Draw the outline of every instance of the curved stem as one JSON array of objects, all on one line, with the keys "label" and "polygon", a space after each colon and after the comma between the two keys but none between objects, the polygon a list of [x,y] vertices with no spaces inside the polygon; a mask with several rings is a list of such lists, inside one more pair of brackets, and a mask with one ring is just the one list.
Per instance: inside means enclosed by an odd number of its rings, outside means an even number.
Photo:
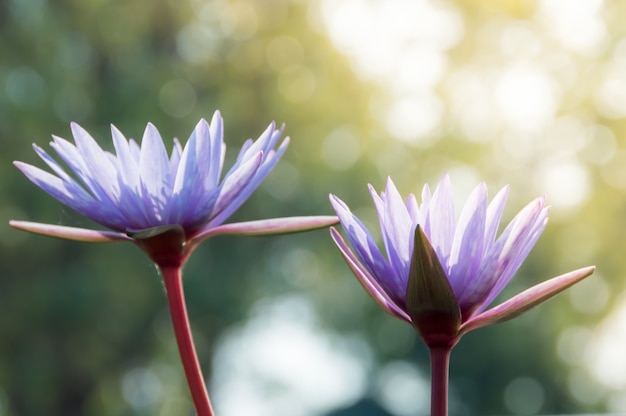
[{"label": "curved stem", "polygon": [[442,346],[429,347],[430,351],[431,371],[431,416],[448,416],[448,382],[449,362],[451,347]]},{"label": "curved stem", "polygon": [[181,267],[177,266],[171,267],[159,267],[162,273],[167,294],[170,312],[180,355],[193,402],[198,416],[213,416],[213,412],[209,397],[200,365],[196,353],[186,308],[182,283],[182,276]]}]

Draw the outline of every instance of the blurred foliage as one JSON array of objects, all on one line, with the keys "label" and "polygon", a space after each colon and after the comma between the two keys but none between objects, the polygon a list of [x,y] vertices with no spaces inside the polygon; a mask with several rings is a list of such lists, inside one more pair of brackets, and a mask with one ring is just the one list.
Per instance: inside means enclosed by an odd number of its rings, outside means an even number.
[{"label": "blurred foliage", "polygon": [[[543,279],[589,264],[598,264],[598,274],[577,288],[511,322],[465,336],[453,353],[451,368],[451,408],[453,414],[556,414],[626,410],[624,401],[626,356],[612,355],[613,376],[605,379],[596,370],[610,368],[598,356],[626,338],[605,320],[622,305],[626,270],[620,251],[624,237],[626,75],[622,22],[626,6],[618,1],[586,0],[566,14],[567,1],[416,1],[414,10],[404,2],[261,0],[109,1],[95,0],[7,0],[0,3],[0,217],[5,225],[0,234],[0,415],[191,415],[191,406],[176,352],[159,275],[142,252],[123,244],[96,246],[27,235],[8,228],[9,218],[90,227],[95,226],[59,204],[27,181],[10,163],[16,159],[41,166],[30,144],[45,146],[50,133],[70,139],[69,121],[77,121],[104,146],[110,146],[109,123],[113,123],[128,136],[140,138],[147,121],[155,124],[164,138],[186,138],[198,120],[219,109],[224,117],[228,156],[248,137],[256,137],[272,119],[284,124],[292,141],[286,155],[259,190],[229,221],[279,216],[331,214],[327,193],[337,194],[375,229],[376,223],[366,184],[381,188],[390,174],[403,194],[418,192],[426,181],[433,185],[445,171],[451,174],[460,202],[481,179],[488,183],[493,195],[500,185],[512,184],[505,220],[539,193],[554,204],[549,227],[504,295],[509,296]],[[185,285],[194,333],[207,378],[220,366],[218,350],[263,312],[263,304],[292,296],[307,299],[313,310],[312,326],[362,363],[361,389],[324,407],[299,400],[291,387],[248,377],[268,399],[291,394],[292,410],[272,414],[307,415],[405,415],[427,407],[428,397],[405,390],[428,377],[428,355],[411,328],[385,314],[362,292],[324,230],[306,234],[266,238],[219,237],[205,242],[185,268]],[[376,26],[390,15],[380,12],[369,26],[362,11],[383,3],[403,17],[397,25]],[[418,43],[410,69],[392,53],[403,44]],[[451,38],[442,38],[420,11],[428,12]],[[384,374],[396,364],[412,384]],[[412,26],[426,35],[405,39],[402,30]],[[235,392],[214,395],[219,408]],[[216,374],[210,390],[227,384]],[[390,32],[401,37],[382,45]],[[370,68],[358,63],[366,55]],[[302,363],[312,360],[303,350]],[[258,344],[243,349],[262,350]]]}]

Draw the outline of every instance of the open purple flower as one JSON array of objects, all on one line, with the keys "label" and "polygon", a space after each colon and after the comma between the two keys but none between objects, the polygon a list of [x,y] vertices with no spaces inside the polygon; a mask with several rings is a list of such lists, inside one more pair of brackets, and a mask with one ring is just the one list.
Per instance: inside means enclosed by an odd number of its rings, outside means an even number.
[{"label": "open purple flower", "polygon": [[546,281],[527,290],[491,309],[484,311],[511,279],[533,247],[546,225],[549,208],[544,206],[544,198],[537,198],[521,210],[496,239],[497,231],[509,188],[502,189],[489,204],[486,187],[483,182],[472,192],[457,221],[449,177],[445,175],[432,195],[427,184],[423,187],[421,205],[411,193],[405,202],[389,178],[385,191],[378,195],[371,185],[370,190],[378,214],[386,255],[381,252],[369,231],[341,199],[331,194],[330,199],[354,252],[335,228],[331,227],[331,235],[354,274],[376,302],[391,314],[413,325],[429,348],[431,361],[431,416],[447,416],[448,369],[450,352],[464,333],[483,326],[508,320],[539,304],[593,273],[594,267],[583,268]]},{"label": "open purple flower", "polygon": [[14,163],[31,181],[65,205],[113,231],[103,231],[21,221],[10,221],[13,227],[27,231],[62,238],[90,242],[131,241],[144,250],[157,265],[162,273],[179,350],[197,414],[201,416],[212,416],[213,412],[193,342],[182,287],[182,267],[190,254],[203,239],[220,234],[258,235],[302,231],[329,226],[338,222],[335,216],[325,216],[278,218],[229,224],[223,224],[243,203],[260,184],[281,157],[288,144],[288,138],[275,150],[283,130],[276,130],[273,122],[256,141],[250,139],[244,143],[234,164],[222,178],[226,147],[223,140],[223,120],[217,111],[209,123],[201,119],[184,147],[175,138],[172,152],[169,156],[158,131],[151,123],[147,125],[140,145],[133,140],[127,140],[119,130],[111,126],[115,154],[103,150],[85,130],[73,122],[71,126],[75,144],[54,135],[51,145],[65,165],[60,164],[44,150],[34,144],[35,151],[54,173],[22,162]]},{"label": "open purple flower", "polygon": [[[469,330],[509,319],[538,304],[593,272],[593,268],[581,269],[537,286],[486,312],[486,308],[506,286],[527,256],[547,224],[549,207],[544,206],[544,198],[537,198],[521,210],[497,239],[496,235],[508,193],[508,187],[503,188],[489,204],[485,183],[478,185],[469,197],[457,221],[449,177],[445,175],[432,195],[427,184],[423,187],[421,205],[412,194],[404,201],[390,178],[384,191],[379,196],[370,184],[369,188],[378,214],[386,255],[381,252],[370,232],[341,199],[331,194],[330,200],[354,249],[354,253],[336,230],[331,228],[332,237],[353,272],[371,296],[389,313],[414,325],[418,317],[411,309],[425,310],[419,305],[433,303],[431,282],[442,276],[445,289],[437,288],[452,295],[448,300],[440,291],[440,305],[431,305],[436,309],[445,310],[458,321],[452,335],[454,342]],[[424,267],[424,261],[432,262]]]},{"label": "open purple flower", "polygon": [[178,246],[183,261],[203,239],[218,234],[262,234],[298,231],[326,226],[335,222],[335,218],[330,216],[274,219],[222,225],[242,204],[260,184],[281,157],[290,141],[287,137],[275,151],[283,129],[277,130],[272,122],[256,141],[249,139],[244,143],[234,164],[221,179],[226,148],[223,138],[223,121],[219,112],[215,112],[210,124],[203,119],[198,123],[184,147],[175,138],[170,157],[159,133],[151,123],[147,125],[140,145],[133,140],[127,140],[116,127],[111,128],[115,154],[103,150],[79,124],[71,123],[75,144],[54,135],[51,146],[68,168],[69,172],[42,148],[34,144],[34,150],[51,169],[52,173],[22,162],[14,163],[30,180],[52,196],[77,212],[114,231],[110,232],[19,221],[11,221],[12,226],[28,231],[81,241],[98,242],[122,240],[134,242],[144,249],[158,263],[160,259],[154,257],[163,251],[163,234],[167,234],[172,243]]}]

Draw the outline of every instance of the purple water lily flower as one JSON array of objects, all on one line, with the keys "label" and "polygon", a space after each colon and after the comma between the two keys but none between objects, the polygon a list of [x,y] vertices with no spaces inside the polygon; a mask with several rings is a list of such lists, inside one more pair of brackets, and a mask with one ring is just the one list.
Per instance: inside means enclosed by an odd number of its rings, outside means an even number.
[{"label": "purple water lily flower", "polygon": [[176,139],[169,157],[158,130],[151,124],[147,125],[140,145],[133,140],[127,140],[119,130],[111,126],[115,154],[103,150],[85,130],[73,122],[71,126],[75,144],[54,135],[51,145],[70,172],[41,148],[34,145],[35,151],[54,173],[22,162],[14,163],[31,181],[65,205],[113,231],[103,231],[11,220],[12,227],[32,232],[56,237],[89,242],[131,241],[144,250],[157,265],[162,273],[181,359],[197,414],[201,416],[213,416],[213,411],[193,342],[182,286],[182,267],[188,257],[202,240],[218,234],[258,235],[302,231],[329,226],[339,221],[333,216],[291,217],[227,224],[223,224],[242,204],[260,184],[281,157],[290,141],[287,137],[275,150],[283,131],[271,123],[256,141],[250,139],[244,143],[234,164],[222,178],[226,147],[223,140],[223,121],[218,111],[209,123],[201,119],[184,147]]},{"label": "purple water lily flower", "polygon": [[288,137],[275,149],[283,132],[272,122],[256,141],[249,139],[244,143],[234,164],[221,179],[226,148],[223,138],[223,121],[219,112],[215,112],[210,124],[203,119],[196,126],[184,147],[175,138],[170,157],[157,129],[149,122],[140,145],[133,140],[127,140],[117,128],[111,127],[115,155],[103,150],[86,130],[75,123],[70,124],[75,144],[54,135],[51,145],[70,172],[39,146],[34,145],[34,150],[51,169],[52,173],[22,162],[15,162],[16,166],[34,183],[55,198],[77,212],[114,231],[110,232],[19,221],[11,221],[12,226],[29,231],[58,237],[91,242],[103,242],[121,240],[135,242],[153,257],[162,252],[163,241],[152,237],[166,234],[178,244],[184,259],[202,240],[217,234],[260,234],[299,231],[326,226],[337,221],[331,216],[274,219],[224,225],[224,221],[233,214],[260,184],[281,157],[290,141]]},{"label": "purple water lily flower", "polygon": [[412,194],[404,201],[390,178],[384,191],[379,196],[370,184],[370,191],[378,214],[386,255],[381,252],[368,229],[350,210],[346,204],[334,195],[330,195],[330,200],[348,237],[352,250],[333,226],[329,231],[348,265],[366,290],[378,304],[391,314],[413,325],[429,348],[431,364],[431,416],[447,416],[448,369],[450,352],[464,333],[480,327],[510,319],[537,305],[593,273],[594,267],[583,268],[554,278],[533,287],[489,310],[485,310],[511,279],[529,253],[546,226],[549,208],[545,206],[544,198],[537,198],[521,210],[496,239],[497,231],[508,192],[508,186],[501,190],[489,204],[485,183],[481,183],[471,194],[457,222],[449,177],[445,175],[432,195],[427,184],[423,187],[421,205]]},{"label": "purple water lily flower", "polygon": [[331,228],[332,237],[353,272],[371,296],[386,310],[393,315],[415,325],[416,316],[410,309],[421,309],[420,304],[433,303],[433,299],[424,298],[433,288],[424,288],[416,294],[406,288],[432,284],[432,277],[417,274],[411,283],[411,268],[423,269],[421,263],[432,250],[434,262],[426,268],[433,274],[440,269],[451,296],[447,298],[439,289],[441,305],[431,305],[436,309],[452,309],[448,312],[455,320],[451,341],[456,342],[461,335],[472,329],[511,318],[550,297],[591,273],[593,268],[582,269],[535,287],[488,311],[484,311],[511,279],[529,253],[546,226],[549,208],[545,206],[544,198],[537,198],[521,210],[497,239],[496,235],[508,193],[508,187],[503,188],[489,204],[486,185],[482,183],[470,194],[457,222],[449,177],[445,175],[432,194],[427,184],[423,187],[421,205],[411,193],[405,202],[390,178],[384,191],[379,196],[370,184],[369,188],[378,214],[386,255],[381,252],[370,232],[341,199],[331,194],[330,199],[354,252],[345,242],[337,230]]}]

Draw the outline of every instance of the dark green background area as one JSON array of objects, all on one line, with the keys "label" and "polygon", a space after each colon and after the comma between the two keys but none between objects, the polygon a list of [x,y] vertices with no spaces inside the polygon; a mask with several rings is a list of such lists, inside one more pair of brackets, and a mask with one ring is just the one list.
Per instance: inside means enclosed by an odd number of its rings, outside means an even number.
[{"label": "dark green background area", "polygon": [[[511,196],[503,217],[506,222],[535,195],[523,180],[526,167],[510,172],[497,169],[497,147],[460,139],[453,128],[442,130],[440,139],[427,148],[393,140],[372,115],[372,98],[386,93],[384,85],[362,80],[313,19],[309,2],[282,0],[223,2],[200,1],[6,0],[0,2],[0,223],[0,368],[0,416],[62,415],[67,416],[184,415],[192,413],[168,321],[166,301],[159,276],[147,257],[131,244],[89,245],[26,234],[9,228],[8,221],[14,219],[97,228],[38,189],[10,164],[15,159],[43,167],[30,145],[34,142],[46,149],[51,133],[71,140],[69,121],[81,123],[106,149],[111,147],[109,127],[111,122],[129,137],[140,139],[147,121],[156,125],[167,144],[175,136],[184,142],[200,118],[208,118],[219,108],[224,118],[229,161],[246,138],[256,138],[270,121],[284,122],[292,143],[277,168],[229,222],[293,215],[331,215],[328,193],[339,195],[376,229],[367,183],[381,189],[390,174],[403,195],[420,192],[425,181],[434,186],[441,175],[458,164],[473,166],[495,195],[499,186],[512,182]],[[453,352],[451,367],[452,414],[491,415],[512,414],[504,399],[506,386],[519,377],[539,381],[543,389],[542,415],[606,411],[607,394],[595,401],[582,400],[572,393],[572,375],[585,367],[582,363],[567,363],[558,355],[564,329],[575,327],[593,330],[618,302],[623,289],[624,263],[621,254],[626,226],[623,192],[608,186],[591,166],[592,194],[574,213],[554,209],[548,229],[502,297],[509,296],[544,279],[594,262],[611,293],[606,306],[593,313],[580,312],[565,294],[516,320],[466,335]],[[305,234],[270,237],[215,237],[199,247],[184,270],[191,322],[206,375],[210,378],[219,337],[253,317],[256,302],[295,295],[308,299],[324,332],[363,339],[370,350],[369,387],[358,401],[319,416],[368,416],[389,414],[377,400],[378,369],[395,360],[412,363],[428,377],[428,353],[410,327],[386,315],[365,294],[341,258],[325,229]],[[480,27],[502,19],[528,19],[533,7],[509,0],[496,7],[485,1],[456,3],[466,22],[466,40],[450,52],[450,66],[459,65],[471,52]],[[158,400],[143,407],[132,406],[123,394],[123,384],[131,370],[165,362],[175,371]],[[360,158],[347,170],[332,168],[323,158],[324,139],[345,130],[358,139]],[[573,111],[610,127],[623,147],[624,125],[620,120],[606,120],[594,112],[590,96],[583,97]],[[297,39],[301,48],[297,69],[289,69],[290,57],[267,53],[274,40],[286,36]],[[224,30],[215,14],[199,15],[199,4],[235,4],[230,28]],[[312,92],[303,98],[299,94],[311,77],[315,80]],[[208,32],[191,32],[200,20]],[[578,256],[568,250],[588,246]],[[398,156],[380,163],[381,154]],[[609,41],[616,42],[620,35],[616,30]],[[286,60],[282,68],[270,59]]]}]

